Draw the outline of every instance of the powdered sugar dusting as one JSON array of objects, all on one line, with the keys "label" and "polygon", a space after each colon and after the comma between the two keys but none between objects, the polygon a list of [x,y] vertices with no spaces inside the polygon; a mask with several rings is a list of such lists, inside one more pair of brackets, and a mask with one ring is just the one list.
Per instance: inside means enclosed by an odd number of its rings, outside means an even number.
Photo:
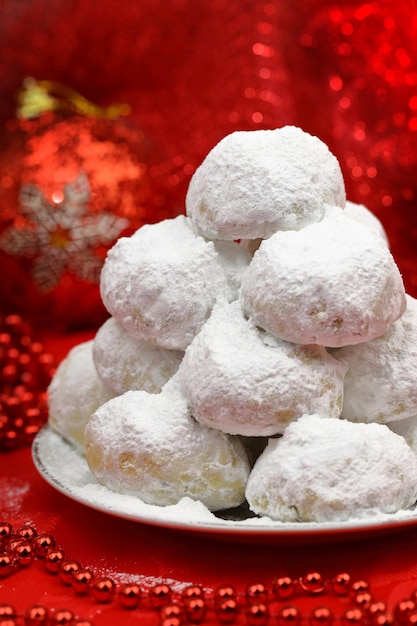
[{"label": "powdered sugar dusting", "polygon": [[297,229],[322,218],[326,204],[345,207],[345,191],[343,178],[338,161],[323,142],[296,127],[287,126],[276,130],[238,131],[226,136],[208,154],[191,179],[186,198],[186,211],[196,225],[207,238],[229,240],[266,238],[278,230]]},{"label": "powdered sugar dusting", "polygon": [[110,314],[115,317],[130,335],[168,349],[183,350],[204,324],[216,300],[228,297],[227,279],[218,260],[214,245],[195,234],[186,217],[179,217],[144,226],[131,237],[123,237],[109,250],[101,274],[100,290],[103,302]]},{"label": "powdered sugar dusting", "polygon": [[369,512],[376,514],[393,512],[413,506],[417,499],[417,458],[403,438],[395,434],[384,425],[374,424],[356,424],[343,420],[324,419],[318,416],[306,416],[289,426],[281,439],[270,441],[266,449],[258,459],[249,478],[246,494],[250,506],[256,513],[289,522],[307,521],[341,521],[356,517],[368,516]]},{"label": "powdered sugar dusting", "polygon": [[344,532],[351,530],[356,533],[357,528],[375,530],[391,527],[417,524],[417,513],[415,509],[401,510],[393,514],[388,514],[372,511],[360,519],[354,516],[348,522],[302,523],[287,523],[273,520],[268,517],[245,517],[238,519],[224,519],[216,516],[200,503],[184,499],[176,505],[163,507],[145,504],[138,498],[115,493],[97,484],[82,455],[50,428],[45,428],[36,438],[33,449],[34,462],[44,478],[58,490],[70,497],[88,506],[116,516],[158,526],[166,526],[199,533],[221,534],[233,532],[244,537],[253,534],[257,536],[276,536],[301,533]]},{"label": "powdered sugar dusting", "polygon": [[298,231],[278,232],[262,242],[243,278],[241,294],[242,305],[247,314],[252,316],[259,325],[274,334],[288,341],[301,344],[313,343],[329,347],[337,347],[368,341],[383,334],[395,320],[403,314],[406,305],[404,285],[398,268],[391,254],[379,234],[361,223],[346,216],[342,210],[335,207],[326,212],[325,218]]}]

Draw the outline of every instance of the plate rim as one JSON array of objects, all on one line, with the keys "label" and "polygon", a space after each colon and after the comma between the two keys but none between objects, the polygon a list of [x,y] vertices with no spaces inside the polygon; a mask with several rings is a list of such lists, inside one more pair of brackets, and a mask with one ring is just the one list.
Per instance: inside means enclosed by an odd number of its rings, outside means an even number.
[{"label": "plate rim", "polygon": [[[303,538],[338,537],[342,539],[348,535],[353,535],[398,530],[417,525],[417,507],[392,514],[385,514],[384,518],[376,520],[372,518],[360,520],[359,519],[342,522],[301,522],[287,523],[283,522],[261,523],[247,523],[243,520],[236,521],[223,519],[215,516],[213,521],[199,520],[190,521],[157,516],[137,514],[104,506],[77,493],[54,469],[45,459],[42,448],[48,438],[53,437],[66,451],[85,464],[93,484],[99,485],[89,470],[84,457],[76,447],[47,423],[38,432],[32,443],[32,458],[35,468],[43,479],[53,488],[68,498],[85,506],[108,515],[143,524],[193,533],[241,537],[290,538]],[[149,505],[137,498],[140,503],[151,511],[156,505]],[[110,495],[118,495],[100,484],[100,488]],[[160,512],[168,507],[157,507]]]}]

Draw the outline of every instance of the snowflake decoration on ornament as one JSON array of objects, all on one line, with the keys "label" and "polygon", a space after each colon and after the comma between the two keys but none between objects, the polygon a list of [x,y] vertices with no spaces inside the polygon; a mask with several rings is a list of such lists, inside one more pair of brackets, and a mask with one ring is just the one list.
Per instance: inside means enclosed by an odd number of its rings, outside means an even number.
[{"label": "snowflake decoration on ornament", "polygon": [[69,272],[88,282],[98,283],[103,259],[93,252],[97,248],[110,245],[129,224],[128,220],[107,212],[91,213],[88,209],[88,202],[90,198],[90,187],[86,173],[80,173],[75,180],[65,185],[62,191],[57,191],[52,195],[53,202],[49,203],[36,185],[26,184],[20,188],[20,213],[14,224],[5,230],[0,237],[0,249],[13,256],[33,258],[32,275],[35,284],[40,291],[46,293],[58,286],[64,273]]}]

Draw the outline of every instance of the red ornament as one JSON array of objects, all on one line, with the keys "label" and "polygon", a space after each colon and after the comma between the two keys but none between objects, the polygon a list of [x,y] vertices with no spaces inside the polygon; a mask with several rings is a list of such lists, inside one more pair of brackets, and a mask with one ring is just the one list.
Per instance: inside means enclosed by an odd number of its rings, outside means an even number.
[{"label": "red ornament", "polygon": [[[98,286],[100,272],[106,252],[121,234],[132,232],[145,222],[160,221],[174,210],[166,207],[166,183],[158,180],[160,152],[140,129],[124,120],[112,118],[111,114],[88,103],[77,94],[54,83],[32,81],[27,88],[22,118],[9,121],[6,126],[5,147],[0,158],[0,258],[4,270],[0,287],[0,304],[5,311],[24,312],[38,327],[50,327],[62,330],[99,325],[107,316],[101,301]],[[65,106],[50,95],[54,89],[64,90],[65,102],[70,104],[70,113],[52,109]],[[34,102],[37,118],[28,120]],[[47,101],[45,106],[39,91]],[[79,114],[86,107],[86,114]]]}]

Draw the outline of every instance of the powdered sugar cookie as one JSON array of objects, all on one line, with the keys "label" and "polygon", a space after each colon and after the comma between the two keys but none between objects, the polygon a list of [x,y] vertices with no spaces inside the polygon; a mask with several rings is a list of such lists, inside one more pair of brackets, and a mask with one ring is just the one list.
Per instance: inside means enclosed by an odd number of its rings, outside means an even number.
[{"label": "powdered sugar cookie", "polygon": [[380,234],[383,240],[387,245],[389,244],[387,234],[381,221],[365,206],[361,204],[354,203],[350,201],[346,201],[346,204],[344,210],[346,215],[364,224],[373,229]]},{"label": "powdered sugar cookie", "polygon": [[193,232],[186,217],[180,216],[154,224],[142,226],[131,238],[121,237],[109,251],[101,273],[100,289],[103,302],[109,312],[125,329],[131,336],[168,349],[183,350],[188,345],[207,319],[215,302],[228,296],[227,282],[212,242],[208,242]]},{"label": "powdered sugar cookie", "polygon": [[417,415],[417,300],[408,295],[406,312],[383,335],[365,343],[341,348],[333,353],[334,358],[343,360],[349,367],[345,380],[345,390],[342,417],[354,421],[385,423],[410,417]]},{"label": "powdered sugar cookie", "polygon": [[317,416],[306,416],[289,426],[281,439],[271,440],[255,464],[248,481],[246,495],[249,505],[255,513],[285,522],[335,522],[362,518],[380,513],[393,513],[410,507],[415,504],[417,497],[417,458],[403,438],[390,431],[387,426],[378,424],[357,424],[342,420],[327,419]]},{"label": "powdered sugar cookie", "polygon": [[394,421],[390,421],[387,425],[392,431],[399,435],[403,437],[412,450],[417,456],[417,414],[408,418]]},{"label": "powdered sugar cookie", "polygon": [[242,280],[241,299],[245,312],[253,318],[257,324],[271,333],[288,341],[301,344],[316,344],[332,347],[337,347],[368,341],[385,333],[391,324],[403,314],[406,304],[404,287],[400,273],[391,254],[379,234],[361,223],[346,216],[343,210],[335,207],[326,212],[325,218],[298,231],[278,232],[262,242]]},{"label": "powdered sugar cookie", "polygon": [[174,350],[168,350],[129,336],[122,326],[113,318],[109,318],[97,332],[93,342],[93,357],[97,373],[106,385],[119,395],[129,390],[138,390],[142,389],[151,393],[159,393],[164,385],[176,372],[183,357],[183,352]]},{"label": "powdered sugar cookie", "polygon": [[160,394],[149,394],[143,391],[129,391],[105,404],[96,412],[88,424],[85,433],[87,462],[97,481],[115,492],[137,496],[146,503],[164,506],[177,503],[184,497],[202,501],[211,511],[241,505],[249,472],[249,464],[242,445],[239,440],[200,425],[191,416],[185,400],[171,379]]},{"label": "powdered sugar cookie", "polygon": [[298,229],[322,218],[326,204],[345,206],[345,191],[343,178],[338,161],[323,142],[294,126],[287,126],[276,130],[237,131],[223,138],[208,154],[191,179],[186,198],[186,211],[202,234],[208,238],[226,240],[267,238],[278,230]]},{"label": "powdered sugar cookie", "polygon": [[66,439],[74,444],[80,449],[84,450],[84,427],[96,409],[114,396],[114,392],[102,382],[95,369],[92,354],[92,340],[80,344],[72,349],[60,364],[48,388],[49,425]]},{"label": "powdered sugar cookie", "polygon": [[226,276],[228,287],[228,301],[231,302],[238,299],[243,275],[252,259],[253,254],[244,246],[232,241],[213,241],[215,248],[218,255],[218,259],[223,269]]},{"label": "powdered sugar cookie", "polygon": [[252,321],[244,319],[239,302],[215,308],[211,317],[186,351],[178,372],[178,377],[194,418],[202,423],[227,433],[248,436],[268,436],[283,432],[289,423],[306,413],[322,413],[337,418],[340,414],[343,396],[344,365],[331,357],[324,348],[317,346],[299,346],[282,341],[257,328]]}]

